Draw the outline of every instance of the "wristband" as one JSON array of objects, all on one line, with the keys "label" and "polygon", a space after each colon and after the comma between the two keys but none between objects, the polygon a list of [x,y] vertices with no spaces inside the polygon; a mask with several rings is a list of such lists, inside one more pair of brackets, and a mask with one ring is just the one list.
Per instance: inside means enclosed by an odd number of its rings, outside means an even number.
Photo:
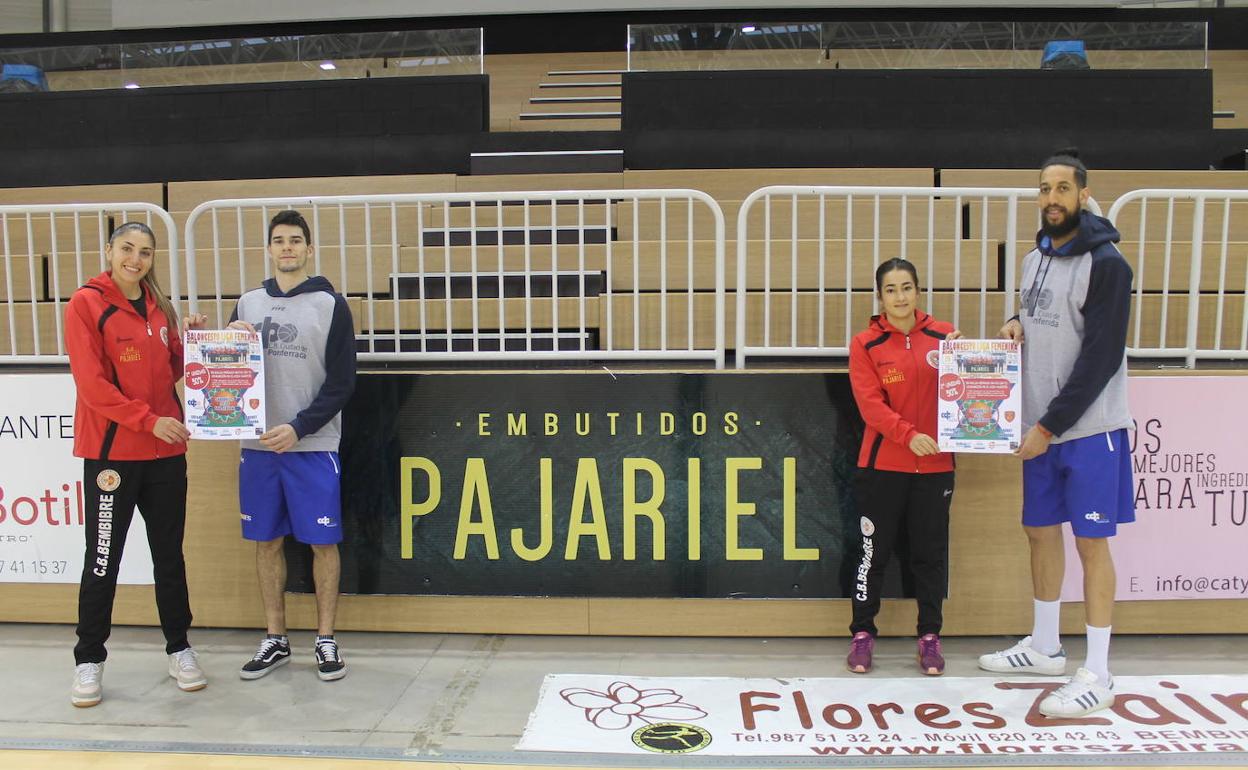
[{"label": "wristband", "polygon": [[1037,423],[1035,427],[1042,434],[1049,439],[1053,438],[1053,433],[1041,424]]}]

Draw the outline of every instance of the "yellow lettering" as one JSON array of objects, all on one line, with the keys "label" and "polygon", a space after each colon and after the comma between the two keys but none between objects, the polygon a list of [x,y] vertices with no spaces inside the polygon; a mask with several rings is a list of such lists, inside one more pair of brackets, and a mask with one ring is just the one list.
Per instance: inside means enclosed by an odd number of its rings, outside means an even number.
[{"label": "yellow lettering", "polygon": [[544,435],[549,436],[556,435],[558,431],[558,415],[554,413],[545,413],[544,420]]},{"label": "yellow lettering", "polygon": [[590,414],[587,412],[578,412],[576,415],[576,431],[577,435],[584,436],[588,435],[590,431]]},{"label": "yellow lettering", "polygon": [[692,419],[692,432],[696,435],[700,436],[705,434],[707,429],[707,415],[703,412],[695,412]]},{"label": "yellow lettering", "polygon": [[675,431],[675,415],[669,412],[662,412],[660,415],[660,435],[672,435]]},{"label": "yellow lettering", "polygon": [[[453,556],[457,560],[465,559],[468,538],[474,534],[484,538],[487,556],[491,560],[498,560],[499,554],[485,465],[483,458],[466,458],[465,470]],[[474,499],[479,501],[479,507],[481,514],[481,522],[473,522],[472,517]]]},{"label": "yellow lettering", "polygon": [[[413,536],[412,527],[414,518],[425,515],[435,510],[440,500],[440,474],[437,467],[432,460],[422,457],[402,457],[400,463],[400,500],[402,523],[400,534],[401,542],[401,559],[413,559]],[[423,503],[412,502],[413,489],[412,474],[415,470],[424,471],[428,479],[429,495]]]},{"label": "yellow lettering", "polygon": [[729,412],[724,415],[724,433],[729,436],[736,435],[739,431],[739,427],[738,423],[739,419],[739,415],[734,412]]},{"label": "yellow lettering", "polygon": [[490,413],[478,413],[478,436],[490,436],[491,434],[489,428]]},{"label": "yellow lettering", "polygon": [[700,458],[689,458],[687,462],[688,472],[687,486],[688,496],[688,558],[692,561],[700,561]]},{"label": "yellow lettering", "polygon": [[523,531],[519,528],[512,528],[511,533],[512,550],[522,559],[528,561],[537,561],[548,555],[551,549],[553,540],[553,475],[551,458],[540,458],[539,463],[539,496],[540,514],[539,527],[540,537],[538,547],[528,548],[523,541]]},{"label": "yellow lettering", "polygon": [[[595,538],[600,560],[610,560],[610,547],[605,518],[603,498],[596,460],[592,458],[580,458],[578,463],[570,512],[567,540],[565,551],[565,560],[576,561],[580,537],[591,536]],[[591,511],[591,522],[585,522],[583,514],[587,497]]]},{"label": "yellow lettering", "polygon": [[[642,515],[650,520],[652,532],[652,547],[653,561],[665,560],[665,523],[660,508],[665,496],[665,480],[661,467],[655,461],[645,458],[623,458],[623,518],[624,560],[636,560],[636,536],[637,518]],[[637,474],[640,470],[651,477],[652,492],[649,500],[639,504],[636,498],[637,488]]]},{"label": "yellow lettering", "polygon": [[527,413],[508,413],[507,417],[508,421],[507,435],[512,436],[527,436]]},{"label": "yellow lettering", "polygon": [[620,413],[614,412],[609,412],[607,415],[609,422],[609,433],[613,436],[617,434],[617,419],[620,417]]},{"label": "yellow lettering", "polygon": [[727,560],[763,560],[763,552],[761,548],[744,548],[739,545],[738,521],[741,516],[754,516],[756,507],[753,502],[739,502],[739,472],[747,470],[760,470],[762,466],[762,459],[757,457],[747,458],[736,458],[730,457],[725,459],[726,483],[725,510],[725,522],[726,526],[725,545]]},{"label": "yellow lettering", "polygon": [[636,431],[637,436],[643,435],[643,416],[641,412],[635,413]]},{"label": "yellow lettering", "polygon": [[819,560],[819,549],[811,547],[801,548],[796,547],[797,533],[796,494],[796,458],[786,456],[783,461],[783,549],[785,561],[806,560]]}]

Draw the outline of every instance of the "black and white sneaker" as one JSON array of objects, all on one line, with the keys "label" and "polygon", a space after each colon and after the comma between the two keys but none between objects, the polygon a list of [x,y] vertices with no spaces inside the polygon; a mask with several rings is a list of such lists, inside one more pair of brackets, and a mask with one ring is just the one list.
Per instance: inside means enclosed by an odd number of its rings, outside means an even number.
[{"label": "black and white sneaker", "polygon": [[245,680],[251,680],[261,678],[290,660],[291,654],[288,638],[284,636],[269,635],[262,640],[254,656],[240,669],[240,677]]},{"label": "black and white sneaker", "polygon": [[317,636],[314,649],[318,676],[322,681],[331,681],[341,679],[346,675],[346,665],[340,654],[337,642],[332,636]]}]

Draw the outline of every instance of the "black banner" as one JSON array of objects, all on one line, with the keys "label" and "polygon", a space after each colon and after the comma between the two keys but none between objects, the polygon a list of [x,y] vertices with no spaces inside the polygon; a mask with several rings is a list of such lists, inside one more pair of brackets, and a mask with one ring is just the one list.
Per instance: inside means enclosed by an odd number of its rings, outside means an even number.
[{"label": "black banner", "polygon": [[[863,428],[845,374],[607,373],[363,374],[345,416],[342,448],[344,525],[342,590],[349,593],[473,595],[685,597],[847,597],[852,583],[859,527],[850,490]],[[308,549],[290,546],[290,589],[312,591]],[[898,574],[886,581],[886,595],[899,595]]]}]

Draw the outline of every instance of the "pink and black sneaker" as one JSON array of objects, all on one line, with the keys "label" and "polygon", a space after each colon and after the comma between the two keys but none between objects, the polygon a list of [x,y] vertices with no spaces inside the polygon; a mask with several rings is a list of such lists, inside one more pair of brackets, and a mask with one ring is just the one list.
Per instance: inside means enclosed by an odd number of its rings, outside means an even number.
[{"label": "pink and black sneaker", "polygon": [[872,668],[872,662],[874,642],[874,637],[867,631],[856,632],[851,641],[849,653],[847,657],[847,664],[848,670],[854,673],[868,673]]},{"label": "pink and black sneaker", "polygon": [[930,633],[919,637],[918,642],[918,652],[917,657],[920,670],[925,674],[931,676],[938,676],[944,673],[945,663],[941,649],[941,644],[938,634]]}]

